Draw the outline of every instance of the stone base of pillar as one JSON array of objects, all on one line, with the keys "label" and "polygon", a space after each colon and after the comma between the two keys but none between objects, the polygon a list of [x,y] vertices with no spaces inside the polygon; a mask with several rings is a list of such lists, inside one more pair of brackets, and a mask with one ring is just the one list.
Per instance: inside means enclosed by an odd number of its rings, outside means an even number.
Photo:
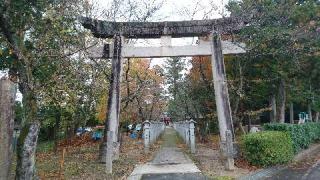
[{"label": "stone base of pillar", "polygon": [[118,142],[114,142],[113,145],[113,160],[118,160],[119,159],[120,151],[120,143]]},{"label": "stone base of pillar", "polygon": [[232,158],[227,158],[225,161],[225,169],[229,171],[231,171],[235,170],[234,161],[234,159]]},{"label": "stone base of pillar", "polygon": [[[99,162],[101,163],[105,163],[106,161],[107,146],[107,142],[103,142],[100,144],[99,151]],[[120,151],[120,143],[118,142],[114,142],[113,145],[113,154],[112,158],[113,160],[117,160],[119,159]]]},{"label": "stone base of pillar", "polygon": [[106,168],[106,173],[111,174],[112,172],[112,163],[114,156],[114,143],[112,141],[113,137],[113,133],[112,131],[108,131],[107,138],[107,149],[106,156],[105,160],[106,158],[106,164],[105,162]]},{"label": "stone base of pillar", "polygon": [[227,143],[225,142],[220,142],[220,158],[223,163],[224,163],[225,169],[229,171],[233,171],[235,169],[234,162],[234,152],[229,149],[231,147],[227,147]]}]

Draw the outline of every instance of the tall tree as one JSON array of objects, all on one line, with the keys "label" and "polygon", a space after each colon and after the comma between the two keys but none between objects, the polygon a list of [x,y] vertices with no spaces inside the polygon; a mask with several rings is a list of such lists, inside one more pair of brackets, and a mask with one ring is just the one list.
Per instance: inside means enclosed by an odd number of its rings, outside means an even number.
[{"label": "tall tree", "polygon": [[185,108],[185,101],[184,103],[185,93],[184,88],[186,84],[184,84],[184,81],[183,70],[185,70],[185,62],[186,60],[179,57],[173,57],[173,58],[166,59],[164,69],[165,67],[165,74],[167,90],[169,95],[168,110],[168,112],[170,116],[173,120],[179,120],[183,119],[188,115],[187,108]]},{"label": "tall tree", "polygon": [[171,95],[172,95],[173,99],[177,98],[177,94],[179,89],[178,83],[181,82],[182,78],[183,77],[182,72],[184,69],[184,63],[182,58],[176,57],[172,57],[174,58],[170,58],[165,61],[165,69],[167,70],[165,74],[166,76],[166,84],[168,84],[169,85],[168,90]]}]

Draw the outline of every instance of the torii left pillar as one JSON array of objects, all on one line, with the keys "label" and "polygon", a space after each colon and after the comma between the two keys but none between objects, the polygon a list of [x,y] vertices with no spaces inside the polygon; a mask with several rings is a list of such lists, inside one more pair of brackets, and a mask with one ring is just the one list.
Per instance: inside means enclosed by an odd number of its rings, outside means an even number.
[{"label": "torii left pillar", "polygon": [[[106,159],[110,161],[110,158],[105,158],[112,156],[111,160],[118,159],[119,155],[118,129],[119,125],[120,111],[120,88],[121,78],[123,63],[122,53],[121,51],[122,47],[123,37],[118,34],[114,36],[113,43],[112,69],[111,72],[110,84],[108,102],[107,112],[107,116],[104,133],[105,135],[102,143],[100,149],[100,161],[112,166],[112,162],[107,162],[106,163]],[[108,138],[114,142],[110,143],[107,143]],[[111,138],[106,137],[112,132]],[[114,147],[107,147],[111,145]],[[105,155],[108,154],[108,156]]]},{"label": "torii left pillar", "polygon": [[215,97],[216,103],[217,113],[219,124],[220,138],[222,155],[225,160],[225,168],[228,170],[233,170],[234,168],[233,150],[234,134],[230,103],[229,100],[229,96],[225,68],[222,50],[221,41],[221,35],[213,31],[212,35],[212,66],[213,78],[215,93]]}]

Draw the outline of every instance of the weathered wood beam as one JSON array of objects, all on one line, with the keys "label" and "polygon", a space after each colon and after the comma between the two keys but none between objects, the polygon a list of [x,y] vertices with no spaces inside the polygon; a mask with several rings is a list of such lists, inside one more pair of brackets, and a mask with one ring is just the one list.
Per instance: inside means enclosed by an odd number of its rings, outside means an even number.
[{"label": "weathered wood beam", "polygon": [[183,37],[195,37],[207,35],[211,33],[213,29],[220,33],[231,33],[235,31],[239,30],[247,24],[245,21],[239,18],[226,18],[206,20],[175,21],[159,22],[117,22],[105,21],[84,17],[80,17],[79,19],[82,24],[85,28],[90,29],[94,36],[98,38],[112,38],[116,33],[120,33],[123,36],[127,38],[158,38],[162,36]]}]

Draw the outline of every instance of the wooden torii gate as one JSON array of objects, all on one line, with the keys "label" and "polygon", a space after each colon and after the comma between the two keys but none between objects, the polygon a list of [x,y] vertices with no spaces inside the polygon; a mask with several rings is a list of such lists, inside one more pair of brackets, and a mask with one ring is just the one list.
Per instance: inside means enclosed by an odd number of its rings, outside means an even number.
[{"label": "wooden torii gate", "polygon": [[[230,170],[234,168],[234,160],[232,154],[233,150],[234,134],[226,77],[223,54],[234,54],[245,53],[245,50],[229,41],[221,41],[221,34],[229,34],[242,28],[245,24],[241,19],[227,18],[208,20],[177,21],[165,22],[113,22],[97,20],[89,18],[81,18],[80,21],[84,27],[90,29],[93,35],[98,38],[113,38],[112,44],[107,44],[102,48],[97,48],[92,55],[93,58],[112,58],[112,70],[108,103],[108,111],[103,148],[106,149],[106,162],[107,172],[112,172],[112,160],[117,158],[119,152],[118,131],[120,111],[120,86],[123,63],[123,58],[143,58],[166,57],[193,56],[212,56],[212,68],[216,103],[219,126],[221,145],[221,149],[226,158],[225,168]],[[136,47],[126,43],[125,39],[132,39],[161,38],[161,47]],[[198,45],[178,46],[172,46],[171,41],[172,38],[181,38],[183,37],[200,37]]]}]

